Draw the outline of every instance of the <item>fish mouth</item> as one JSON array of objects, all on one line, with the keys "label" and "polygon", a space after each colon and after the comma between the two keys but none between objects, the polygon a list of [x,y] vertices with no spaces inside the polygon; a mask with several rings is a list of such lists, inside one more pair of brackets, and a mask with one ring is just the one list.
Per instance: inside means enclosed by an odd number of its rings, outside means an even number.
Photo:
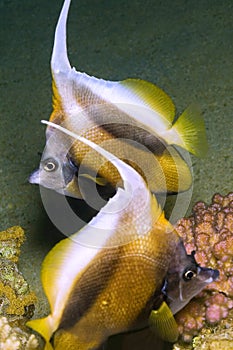
[{"label": "fish mouth", "polygon": [[214,281],[218,278],[220,274],[218,270],[212,270],[211,273],[211,275],[208,280],[205,281],[208,283],[210,283]]},{"label": "fish mouth", "polygon": [[40,183],[39,178],[39,169],[36,169],[36,170],[32,172],[28,178],[29,183],[34,184],[38,184]]},{"label": "fish mouth", "polygon": [[219,276],[219,271],[215,269],[209,268],[205,268],[201,267],[200,270],[200,277],[202,274],[202,280],[207,284],[212,282],[216,280]]}]

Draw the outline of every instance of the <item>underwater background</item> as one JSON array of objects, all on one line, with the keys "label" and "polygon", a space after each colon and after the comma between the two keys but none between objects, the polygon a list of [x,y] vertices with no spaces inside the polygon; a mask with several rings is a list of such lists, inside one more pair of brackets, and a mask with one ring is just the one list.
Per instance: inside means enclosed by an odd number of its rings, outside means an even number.
[{"label": "underwater background", "polygon": [[[78,70],[106,80],[120,80],[130,77],[139,78],[151,81],[163,89],[173,100],[176,106],[178,115],[190,104],[195,103],[199,105],[205,120],[210,151],[204,159],[193,158],[194,185],[191,203],[187,211],[188,216],[194,203],[200,200],[210,203],[213,194],[218,192],[224,195],[233,190],[233,117],[232,113],[233,97],[233,2],[229,0],[168,0],[162,1],[148,0],[72,0],[68,23],[68,52],[71,63]],[[28,183],[27,179],[31,172],[38,166],[45,143],[45,127],[39,123],[41,119],[48,119],[52,110],[51,91],[50,57],[53,45],[54,31],[63,0],[23,0],[19,1],[0,0],[0,161],[0,231],[17,224],[25,228],[27,240],[23,245],[19,267],[39,298],[36,308],[36,316],[47,315],[48,306],[43,293],[40,281],[41,262],[47,253],[62,236],[48,218],[41,202],[39,187]],[[80,200],[76,202],[85,217],[85,208]],[[114,349],[114,341],[112,341],[109,349]]]}]

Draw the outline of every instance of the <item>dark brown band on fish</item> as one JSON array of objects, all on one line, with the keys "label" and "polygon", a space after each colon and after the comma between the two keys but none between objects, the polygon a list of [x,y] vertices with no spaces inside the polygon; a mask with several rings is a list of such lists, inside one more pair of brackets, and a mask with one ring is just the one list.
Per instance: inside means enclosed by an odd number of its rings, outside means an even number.
[{"label": "dark brown band on fish", "polygon": [[164,151],[167,145],[165,145],[164,141],[163,141],[154,135],[153,135],[144,129],[138,126],[127,124],[111,123],[107,123],[109,124],[104,124],[102,127],[114,137],[117,138],[122,138],[127,140],[127,139],[135,141],[135,147],[142,145],[144,146],[150,151],[157,154],[158,156],[163,154]]},{"label": "dark brown band on fish", "polygon": [[[138,329],[146,325],[151,310],[154,304],[155,300],[158,296],[161,288],[158,289],[159,279],[156,275],[157,269],[155,266],[155,262],[147,256],[142,254],[136,255],[123,255],[124,248],[120,247],[105,250],[96,257],[95,262],[88,267],[83,275],[78,281],[78,285],[75,285],[71,293],[64,311],[58,328],[71,331],[72,327],[75,330],[78,325],[79,321],[87,316],[93,306],[97,304],[101,305],[100,295],[107,295],[109,306],[109,312],[112,312],[113,308],[117,308],[121,309],[120,300],[121,291],[118,292],[116,283],[115,297],[108,294],[109,286],[112,280],[116,280],[121,286],[121,279],[124,281],[125,277],[121,275],[118,281],[119,271],[122,270],[122,265],[126,268],[129,267],[129,270],[136,269],[140,270],[144,268],[146,275],[150,275],[149,281],[155,287],[151,292],[146,291],[144,295],[145,301],[143,309],[139,308],[139,313],[133,318],[128,314],[128,325],[129,329]],[[141,281],[136,281],[133,284],[129,275],[123,284],[127,285],[127,279],[129,282],[129,288],[146,288],[143,286],[139,287]],[[130,289],[124,291],[128,294],[131,293]],[[135,294],[133,290],[131,295]],[[155,294],[154,293],[159,290],[159,292]],[[103,323],[105,322],[103,316]]]},{"label": "dark brown band on fish", "polygon": [[115,248],[111,249],[106,249],[105,254],[102,252],[96,257],[94,265],[92,262],[87,268],[82,277],[78,280],[78,284],[75,284],[73,289],[70,294],[68,301],[61,318],[60,324],[58,328],[67,329],[72,328],[88,311],[95,302],[97,298],[105,287],[107,286],[109,279],[113,276],[114,272],[117,267],[120,248]]},{"label": "dark brown band on fish", "polygon": [[[79,105],[90,115],[90,119],[94,120],[97,125],[101,128],[111,134],[112,138],[121,138],[133,140],[146,147],[151,151],[157,153],[155,154],[161,155],[167,145],[160,139],[154,135],[150,132],[141,127],[139,123],[129,118],[128,114],[122,111],[115,105],[101,98],[97,95],[92,92],[87,86],[79,84],[82,86],[80,88],[75,85],[74,90],[76,93],[76,99]],[[130,123],[126,122],[130,119]]]}]

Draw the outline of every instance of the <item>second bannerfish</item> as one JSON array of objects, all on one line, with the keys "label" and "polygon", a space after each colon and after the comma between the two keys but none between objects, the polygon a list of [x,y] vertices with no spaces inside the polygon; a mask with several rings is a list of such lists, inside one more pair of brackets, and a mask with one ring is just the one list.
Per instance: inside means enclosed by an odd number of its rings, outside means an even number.
[{"label": "second bannerfish", "polygon": [[181,239],[173,227],[165,217],[156,199],[139,173],[130,166],[93,142],[73,133],[59,125],[44,121],[58,135],[62,133],[89,146],[95,154],[99,153],[116,168],[122,179],[122,187],[118,187],[115,194],[92,220],[78,232],[60,242],[49,252],[42,265],[41,277],[44,290],[50,305],[50,313],[46,318],[28,321],[27,325],[42,335],[45,340],[45,350],[93,350],[99,348],[111,335],[123,332],[142,328],[148,325],[161,338],[171,342],[175,341],[179,335],[173,315],[186,305],[190,299],[200,292],[205,286],[215,280],[219,275],[217,270],[201,267],[195,262],[194,254],[187,255]]}]

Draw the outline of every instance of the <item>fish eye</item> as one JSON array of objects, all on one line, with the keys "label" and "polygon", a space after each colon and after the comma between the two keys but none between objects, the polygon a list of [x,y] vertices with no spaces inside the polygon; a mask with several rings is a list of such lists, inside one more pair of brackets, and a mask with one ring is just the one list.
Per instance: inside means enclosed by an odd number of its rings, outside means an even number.
[{"label": "fish eye", "polygon": [[196,271],[189,269],[185,271],[183,275],[183,279],[186,281],[190,281],[192,278],[196,277]]},{"label": "fish eye", "polygon": [[51,159],[48,159],[44,162],[43,169],[48,172],[51,172],[55,171],[58,167],[58,165],[57,161],[53,160],[55,159],[49,158]]}]

